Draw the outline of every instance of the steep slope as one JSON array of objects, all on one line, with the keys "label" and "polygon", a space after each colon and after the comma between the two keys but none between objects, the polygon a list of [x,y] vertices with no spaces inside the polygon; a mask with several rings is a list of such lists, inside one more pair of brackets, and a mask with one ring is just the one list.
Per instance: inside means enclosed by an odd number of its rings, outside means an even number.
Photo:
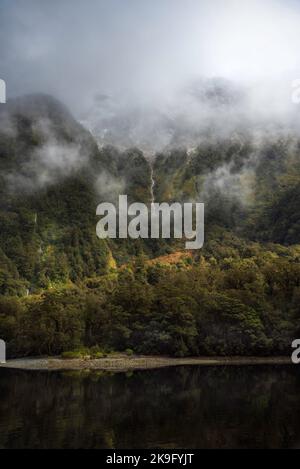
[{"label": "steep slope", "polygon": [[149,163],[140,150],[134,148],[123,152],[111,146],[99,149],[92,135],[75,120],[64,106],[49,96],[35,95],[13,100],[0,109],[0,255],[1,259],[0,292],[4,294],[22,294],[68,282],[77,282],[106,273],[114,266],[126,264],[142,254],[150,259],[183,249],[183,243],[160,240],[116,240],[100,241],[96,236],[96,206],[103,201],[118,202],[118,194],[127,194],[130,201],[151,202],[153,185],[155,200],[163,202],[182,201],[206,202],[206,238],[208,242],[213,238],[216,226],[232,231],[247,239],[293,244],[300,242],[298,205],[300,176],[298,139],[293,136],[257,139],[247,133],[235,132],[228,139],[205,138],[200,145],[189,151],[179,149],[158,154],[151,168]]},{"label": "steep slope", "polygon": [[165,201],[193,201],[204,202],[206,206],[206,231],[214,224],[237,232],[249,239],[282,243],[286,245],[300,243],[299,210],[300,163],[300,144],[297,136],[293,135],[266,135],[258,140],[255,136],[235,132],[230,138],[222,140],[206,139],[197,147],[191,151],[177,150],[159,154],[154,162],[155,196],[156,200]]},{"label": "steep slope", "polygon": [[[257,355],[290,353],[292,339],[299,336],[299,288],[300,282],[299,245],[288,247],[266,242],[273,241],[290,244],[299,242],[299,139],[290,136],[256,139],[245,133],[235,132],[228,138],[217,139],[208,136],[193,150],[176,150],[159,154],[151,166],[139,149],[133,149],[123,152],[113,147],[98,148],[91,134],[75,121],[65,108],[50,97],[32,96],[11,102],[0,111],[0,336],[7,342],[9,356],[56,354],[66,351],[82,355],[102,356],[103,351],[130,349],[142,354],[203,355]],[[129,200],[150,203],[152,196],[158,201],[204,201],[206,205],[205,245],[203,250],[191,253],[184,251],[182,241],[170,242],[160,240],[114,240],[100,241],[96,236],[96,208],[100,201],[117,201],[118,194],[128,194]]]},{"label": "steep slope", "polygon": [[[150,202],[150,168],[142,153],[137,150],[128,151],[125,155],[110,148],[99,151],[98,147],[92,136],[80,125],[60,103],[48,96],[35,95],[13,100],[1,109],[0,120],[0,251],[2,258],[0,288],[1,293],[17,293],[24,294],[27,289],[31,292],[38,288],[44,288],[69,281],[75,281],[106,272],[112,263],[111,249],[118,251],[118,247],[113,242],[109,248],[107,243],[98,239],[95,232],[97,219],[95,214],[97,205],[102,201],[116,200],[118,193],[128,194],[130,199]],[[123,257],[126,253],[126,245],[123,249]],[[9,281],[14,278],[15,282]]]}]

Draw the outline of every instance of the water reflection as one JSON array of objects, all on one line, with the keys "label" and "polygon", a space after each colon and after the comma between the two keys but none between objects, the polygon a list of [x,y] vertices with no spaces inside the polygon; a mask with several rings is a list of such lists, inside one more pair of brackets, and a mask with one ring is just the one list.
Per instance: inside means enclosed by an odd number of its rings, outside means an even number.
[{"label": "water reflection", "polygon": [[298,423],[300,418],[300,377],[296,367],[180,367],[176,368],[110,375],[100,372],[35,372],[0,370],[0,448],[150,448],[276,448],[300,446],[300,431]]}]

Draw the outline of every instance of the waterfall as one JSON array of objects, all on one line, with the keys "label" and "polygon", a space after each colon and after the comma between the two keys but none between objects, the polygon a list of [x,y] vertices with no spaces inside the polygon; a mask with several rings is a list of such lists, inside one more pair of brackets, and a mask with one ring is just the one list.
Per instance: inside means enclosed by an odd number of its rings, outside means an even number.
[{"label": "waterfall", "polygon": [[154,203],[155,200],[154,193],[155,182],[154,177],[154,173],[152,165],[150,165],[151,171],[151,203]]}]

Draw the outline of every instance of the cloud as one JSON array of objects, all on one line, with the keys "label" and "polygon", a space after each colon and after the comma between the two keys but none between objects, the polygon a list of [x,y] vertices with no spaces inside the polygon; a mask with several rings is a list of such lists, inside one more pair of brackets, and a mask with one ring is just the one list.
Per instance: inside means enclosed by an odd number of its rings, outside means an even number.
[{"label": "cloud", "polygon": [[82,155],[79,145],[66,145],[59,143],[54,140],[49,140],[40,148],[33,152],[30,159],[23,164],[20,170],[9,172],[3,175],[8,184],[8,190],[12,192],[21,190],[28,193],[44,188],[59,181],[59,180],[68,176],[74,171],[83,166]]},{"label": "cloud", "polygon": [[162,0],[150,2],[135,0],[77,0],[57,0],[52,2],[3,0],[0,25],[2,43],[1,54],[1,72],[7,80],[8,92],[16,94],[40,91],[53,93],[78,112],[90,104],[97,93],[107,93],[139,104],[160,103],[172,97],[177,88],[199,76],[209,77],[218,76],[237,81],[245,82],[261,80],[272,80],[298,73],[300,64],[299,50],[300,42],[300,9],[297,2],[273,0],[201,0]]},{"label": "cloud", "polygon": [[119,178],[115,177],[111,174],[103,170],[97,177],[95,183],[95,189],[97,194],[102,200],[109,201],[112,203],[117,203],[119,195],[126,193],[126,183],[124,179],[120,177]]},{"label": "cloud", "polygon": [[[291,103],[292,81],[300,76],[300,3],[293,0],[162,0],[147,1],[135,0],[57,0],[50,2],[10,0],[2,0],[0,8],[1,73],[6,81],[8,96],[39,92],[50,93],[64,102],[97,138],[100,144],[115,144],[122,149],[137,145],[149,154],[178,145],[192,147],[201,141],[201,131],[214,127],[216,133],[226,135],[242,125],[248,127],[293,126],[297,132],[300,124],[299,108]],[[203,94],[217,76],[222,78],[225,87],[231,85],[230,93],[239,97],[236,103],[216,103],[212,94],[209,101]]]},{"label": "cloud", "polygon": [[28,193],[49,185],[53,184],[77,171],[88,163],[88,156],[80,144],[76,142],[69,142],[61,140],[53,127],[53,123],[48,119],[39,119],[31,122],[30,134],[38,141],[38,145],[32,146],[27,142],[24,134],[19,132],[18,123],[18,118],[8,112],[1,114],[1,136],[5,140],[12,141],[13,146],[16,145],[17,151],[17,162],[11,165],[9,159],[7,162],[7,169],[2,171],[2,175],[7,183],[7,187],[10,192],[20,191],[21,190]]}]

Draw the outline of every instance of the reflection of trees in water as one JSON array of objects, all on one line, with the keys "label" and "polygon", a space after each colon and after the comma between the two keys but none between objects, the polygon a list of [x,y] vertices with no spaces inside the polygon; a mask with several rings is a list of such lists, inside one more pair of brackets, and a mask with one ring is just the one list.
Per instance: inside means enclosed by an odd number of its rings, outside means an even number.
[{"label": "reflection of trees in water", "polygon": [[300,440],[298,425],[300,413],[300,403],[298,399],[300,388],[300,379],[293,368],[239,367],[181,367],[177,368],[110,375],[102,372],[30,372],[1,370],[2,376],[0,383],[1,400],[0,405],[1,422],[0,431],[0,447],[36,447],[93,448],[97,447],[116,448],[166,447],[197,448],[226,447],[276,447],[295,446]]}]

